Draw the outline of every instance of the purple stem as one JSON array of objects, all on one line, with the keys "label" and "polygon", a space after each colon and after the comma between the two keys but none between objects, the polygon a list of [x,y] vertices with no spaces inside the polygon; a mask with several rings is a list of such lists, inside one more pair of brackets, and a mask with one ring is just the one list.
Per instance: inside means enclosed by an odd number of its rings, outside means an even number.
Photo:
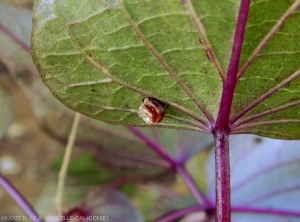
[{"label": "purple stem", "polygon": [[216,147],[215,149],[216,177],[216,222],[230,222],[231,220],[230,184],[230,172],[229,149],[229,143],[228,138],[230,129],[229,124],[230,113],[235,89],[237,82],[237,75],[239,63],[243,42],[251,0],[242,0],[240,6],[234,39],[230,61],[225,81],[223,85],[222,98],[221,97],[220,107],[214,131],[214,135]]},{"label": "purple stem", "polygon": [[0,22],[0,30],[2,31],[10,37],[14,42],[20,46],[26,51],[30,53],[30,47],[20,39],[15,36],[9,29],[2,24]]},{"label": "purple stem", "polygon": [[237,82],[237,75],[240,57],[243,43],[245,30],[247,22],[248,14],[251,0],[242,0],[241,3],[237,22],[235,35],[232,49],[230,61],[227,73],[225,82],[223,86],[222,96],[220,104],[220,107],[216,124],[216,129],[224,131],[228,130],[228,126],[230,114],[233,98],[233,96]]},{"label": "purple stem", "polygon": [[155,222],[170,222],[175,221],[180,218],[190,213],[191,213],[202,210],[206,210],[205,208],[197,205],[195,206],[191,206],[184,208],[173,211],[168,213],[152,221]]},{"label": "purple stem", "polygon": [[210,207],[215,205],[209,201],[199,190],[195,182],[188,172],[187,172],[185,168],[181,166],[178,166],[177,168],[177,172],[181,175],[183,179],[191,191],[195,198],[199,204],[201,206],[203,206]]},{"label": "purple stem", "polygon": [[198,188],[193,179],[184,168],[182,165],[184,164],[173,159],[168,153],[167,154],[161,146],[153,141],[147,136],[143,133],[137,128],[133,127],[127,127],[128,129],[138,137],[155,152],[169,163],[171,168],[177,171],[182,177],[185,182],[188,186],[198,203],[203,206],[203,205],[210,206],[212,205],[205,197]]},{"label": "purple stem", "polygon": [[[300,212],[276,209],[264,208],[260,208],[241,206],[233,206],[232,208],[232,212],[245,213],[261,214],[270,215],[274,215],[286,217],[300,217]],[[170,212],[154,220],[154,222],[171,222],[177,220],[182,217],[186,216],[188,214],[199,211],[206,211],[207,215],[214,211],[214,208],[210,207],[211,208],[205,208],[201,206],[197,205],[193,205]]]},{"label": "purple stem", "polygon": [[153,141],[147,136],[138,129],[134,127],[127,127],[130,131],[138,137],[148,146],[161,157],[165,160],[170,164],[170,168],[176,169],[177,163],[168,153],[166,153],[162,147]]},{"label": "purple stem", "polygon": [[229,135],[221,132],[215,135],[215,142],[216,146],[215,151],[215,158],[216,180],[216,210],[215,214],[216,218],[216,222],[231,222],[231,204],[230,197],[231,199],[230,191],[231,193],[230,186],[230,171],[229,148]]},{"label": "purple stem", "polygon": [[43,222],[43,220],[35,211],[31,205],[27,201],[13,186],[1,173],[0,176],[0,184],[11,196],[18,204],[23,210],[30,218],[32,221],[39,222]]}]

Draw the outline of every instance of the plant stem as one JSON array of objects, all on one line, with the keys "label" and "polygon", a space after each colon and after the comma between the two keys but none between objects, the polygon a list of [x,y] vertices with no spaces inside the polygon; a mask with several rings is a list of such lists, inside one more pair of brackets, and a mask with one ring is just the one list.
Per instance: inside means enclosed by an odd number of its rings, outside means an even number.
[{"label": "plant stem", "polygon": [[35,211],[28,201],[20,194],[18,190],[16,190],[12,184],[1,174],[0,175],[0,184],[10,195],[18,204],[23,210],[30,218],[32,221],[37,222],[43,222],[43,220]]},{"label": "plant stem", "polygon": [[230,60],[226,77],[223,87],[222,95],[217,120],[213,132],[215,139],[216,149],[215,147],[216,189],[216,222],[230,222],[231,220],[230,184],[230,172],[229,149],[229,143],[228,139],[230,131],[229,122],[235,88],[237,83],[237,76],[239,64],[247,22],[251,0],[241,0],[234,38]]},{"label": "plant stem", "polygon": [[215,138],[215,159],[216,181],[216,222],[231,222],[231,212],[230,189],[230,172],[229,149],[229,134],[220,133],[216,133]]},{"label": "plant stem", "polygon": [[170,168],[175,170],[180,174],[184,181],[187,185],[197,201],[200,206],[205,207],[210,207],[214,205],[202,194],[202,193],[198,188],[194,180],[191,176],[186,170],[183,165],[185,163],[182,163],[174,159],[166,152],[165,151],[161,145],[157,143],[152,140],[146,135],[139,130],[138,128],[132,127],[127,127],[128,129],[138,137],[155,152],[166,161],[169,163]]},{"label": "plant stem", "polygon": [[29,53],[30,53],[30,46],[15,35],[6,27],[2,24],[0,24],[0,30],[9,37],[18,45],[23,48],[23,49]]},{"label": "plant stem", "polygon": [[[291,217],[299,218],[300,214],[297,210],[293,211],[284,210],[258,207],[237,206],[233,206],[232,208],[232,212],[242,213],[247,214],[260,214],[272,216]],[[186,216],[188,214],[199,211],[206,211],[207,214],[210,215],[210,212],[214,211],[214,207],[212,208],[205,208],[201,206],[197,205],[192,205],[194,206],[190,206],[176,210],[167,213],[155,219],[154,222],[171,222],[177,220],[182,217]]]},{"label": "plant stem", "polygon": [[244,37],[248,16],[250,4],[251,0],[242,0],[240,6],[240,7],[233,44],[232,49],[230,61],[227,72],[225,81],[223,85],[222,98],[221,96],[220,108],[219,110],[215,128],[220,131],[224,131],[228,130],[228,126],[230,114],[233,98],[233,96],[237,82],[237,76],[240,58]]},{"label": "plant stem", "polygon": [[70,161],[70,157],[72,152],[72,148],[74,144],[76,134],[79,123],[80,118],[80,114],[76,112],[73,124],[68,140],[63,161],[58,177],[57,191],[56,195],[54,199],[54,204],[56,207],[58,215],[62,215],[62,204],[63,192],[67,170]]},{"label": "plant stem", "polygon": [[205,211],[206,209],[198,205],[194,206],[190,206],[185,208],[178,209],[161,216],[152,221],[157,222],[169,222],[176,221],[180,218],[185,216],[190,213],[192,213],[198,211]]}]

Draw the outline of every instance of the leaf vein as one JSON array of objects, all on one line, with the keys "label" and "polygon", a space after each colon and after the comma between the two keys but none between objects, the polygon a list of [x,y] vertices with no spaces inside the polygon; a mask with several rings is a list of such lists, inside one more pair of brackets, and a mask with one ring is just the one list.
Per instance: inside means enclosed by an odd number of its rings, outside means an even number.
[{"label": "leaf vein", "polygon": [[295,72],[287,78],[268,91],[260,97],[246,107],[234,116],[232,117],[230,121],[230,125],[231,125],[241,117],[249,111],[256,107],[257,105],[272,95],[287,84],[300,76],[300,70],[298,70]]},{"label": "leaf vein", "polygon": [[[201,103],[198,102],[198,101],[190,90],[180,79],[176,74],[161,56],[155,49],[147,40],[143,34],[138,28],[137,26],[131,18],[124,6],[123,1],[124,0],[119,0],[124,17],[128,22],[131,26],[132,28],[145,45],[152,54],[158,61],[168,72],[170,75],[178,84],[183,90],[191,99],[198,107],[211,124],[214,120],[212,116]],[[205,121],[204,123],[202,119],[202,123],[207,126],[210,125],[206,122]]]},{"label": "leaf vein", "polygon": [[276,120],[264,121],[252,123],[246,124],[244,124],[232,130],[233,135],[234,134],[238,131],[242,131],[246,129],[255,127],[271,125],[276,124],[281,124],[296,123],[300,123],[300,120],[294,119],[286,119],[282,120]]},{"label": "leaf vein", "polygon": [[213,63],[219,75],[223,82],[224,82],[225,78],[225,75],[216,56],[208,39],[206,33],[206,31],[203,25],[199,19],[196,13],[190,0],[182,0],[184,5],[189,13],[191,19],[193,23],[201,38],[201,40],[203,44],[206,48],[207,52]]},{"label": "leaf vein", "polygon": [[246,69],[250,66],[254,59],[258,56],[268,43],[275,34],[276,34],[286,21],[298,7],[300,4],[300,0],[296,0],[273,27],[269,32],[263,39],[255,49],[248,59],[242,67],[238,73],[238,74],[237,78],[239,79],[245,73]]},{"label": "leaf vein", "polygon": [[236,127],[240,126],[246,123],[254,120],[257,119],[267,116],[271,114],[273,114],[281,111],[295,106],[300,105],[300,101],[295,102],[291,103],[275,108],[276,109],[271,109],[261,113],[248,117],[245,119],[239,122],[234,123],[232,126],[233,130]]}]

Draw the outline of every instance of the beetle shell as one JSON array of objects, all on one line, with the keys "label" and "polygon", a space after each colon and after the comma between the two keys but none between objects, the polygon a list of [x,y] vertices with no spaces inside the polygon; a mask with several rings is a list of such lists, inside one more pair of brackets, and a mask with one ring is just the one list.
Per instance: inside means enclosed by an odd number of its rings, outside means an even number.
[{"label": "beetle shell", "polygon": [[152,124],[159,123],[163,118],[165,114],[164,105],[160,102],[154,99],[150,98],[145,98],[143,101],[143,102],[139,108],[138,113],[141,118],[148,124]]}]

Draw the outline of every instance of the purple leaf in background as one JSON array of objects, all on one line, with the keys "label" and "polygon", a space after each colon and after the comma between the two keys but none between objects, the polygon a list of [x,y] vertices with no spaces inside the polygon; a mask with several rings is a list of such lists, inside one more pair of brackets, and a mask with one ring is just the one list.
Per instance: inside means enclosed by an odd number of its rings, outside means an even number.
[{"label": "purple leaf in background", "polygon": [[163,147],[163,149],[167,151],[171,156],[173,156],[177,163],[183,164],[191,157],[197,153],[213,144],[213,137],[210,135],[192,131],[180,130],[169,129],[157,128],[141,128],[141,131],[147,135],[150,138],[157,144]]},{"label": "purple leaf in background", "polygon": [[[300,221],[300,204],[299,200],[300,196],[300,141],[291,141],[277,140],[250,135],[244,135],[240,136],[231,136],[230,141],[231,147],[230,151],[231,173],[232,222],[238,221],[248,222],[259,221],[269,222],[290,221]],[[214,158],[213,153],[211,153],[207,166],[208,185],[209,189],[208,196],[213,202],[215,199],[215,187]]]},{"label": "purple leaf in background", "polygon": [[71,218],[71,216],[80,216],[86,219],[81,221],[100,221],[121,222],[144,222],[140,214],[134,206],[126,196],[120,192],[115,190],[108,187],[96,187],[91,189],[87,196],[85,200],[81,205],[74,208],[64,214],[67,217]]},{"label": "purple leaf in background", "polygon": [[30,40],[31,36],[32,14],[30,11],[14,7],[4,4],[0,3],[0,59],[4,64],[7,68],[10,74],[14,74],[19,71],[27,70],[34,73],[38,73],[35,66],[30,55]]}]

